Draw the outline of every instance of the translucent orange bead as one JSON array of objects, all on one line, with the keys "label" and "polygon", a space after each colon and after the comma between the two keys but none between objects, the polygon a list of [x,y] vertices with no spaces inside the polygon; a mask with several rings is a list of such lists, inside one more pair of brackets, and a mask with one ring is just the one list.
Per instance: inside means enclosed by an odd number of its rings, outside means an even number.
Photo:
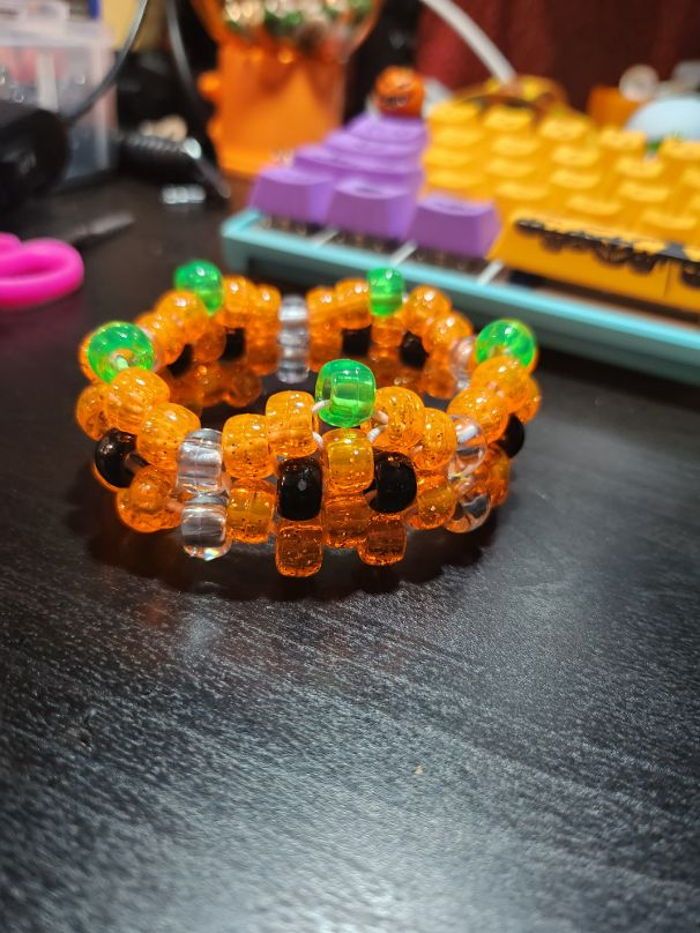
[{"label": "translucent orange bead", "polygon": [[259,398],[262,393],[262,380],[245,362],[237,361],[220,363],[222,374],[223,399],[230,406],[234,408],[243,408],[249,406]]},{"label": "translucent orange bead", "polygon": [[137,440],[137,451],[149,464],[164,469],[175,469],[179,449],[182,442],[190,432],[198,430],[201,426],[199,418],[191,411],[181,405],[170,402],[166,402],[157,405],[151,409],[140,428]]},{"label": "translucent orange bead", "polygon": [[327,332],[318,332],[310,334],[309,357],[309,368],[313,371],[318,372],[327,361],[341,357],[342,353],[342,336],[339,330],[335,333]]},{"label": "translucent orange bead", "polygon": [[428,473],[433,472],[448,464],[455,453],[457,444],[457,436],[453,420],[444,412],[438,409],[427,407],[425,411],[423,434],[418,446],[413,456],[413,463],[417,470]]},{"label": "translucent orange bead", "polygon": [[323,519],[326,535],[326,542],[330,548],[344,548],[357,547],[365,537],[370,519],[373,514],[364,496],[360,495],[329,497],[324,504]]},{"label": "translucent orange bead", "polygon": [[427,361],[421,372],[418,387],[419,392],[441,399],[448,399],[454,396],[457,386],[454,368],[449,359],[441,352],[434,352]]},{"label": "translucent orange bead", "polygon": [[413,333],[421,337],[426,333],[436,318],[445,316],[450,312],[452,307],[450,299],[443,292],[429,286],[419,286],[408,295],[402,311],[407,329]]},{"label": "translucent orange bead", "polygon": [[396,379],[401,367],[397,349],[393,348],[384,348],[374,347],[370,354],[371,367],[374,374],[377,387],[380,388],[394,385]]},{"label": "translucent orange bead", "polygon": [[232,539],[252,544],[262,543],[266,542],[272,529],[275,507],[275,493],[273,487],[266,482],[245,481],[234,485],[231,489],[227,510],[227,527]]},{"label": "translucent orange bead", "polygon": [[185,343],[193,343],[207,331],[209,317],[205,306],[199,297],[193,292],[172,290],[161,297],[153,309],[155,315],[177,326],[181,340]]},{"label": "translucent orange bead", "polygon": [[150,338],[156,351],[157,365],[161,367],[168,366],[180,356],[184,347],[184,343],[178,326],[163,315],[158,315],[153,312],[148,312],[139,316],[134,323],[143,329]]},{"label": "translucent orange bead", "polygon": [[406,531],[402,516],[378,514],[374,513],[371,518],[365,538],[358,545],[357,552],[362,561],[367,564],[375,566],[391,565],[400,561],[405,554],[407,539]]},{"label": "translucent orange bead", "polygon": [[372,341],[375,346],[385,348],[395,348],[399,347],[406,332],[406,328],[402,314],[398,312],[392,315],[383,317],[375,316],[372,322]]},{"label": "translucent orange bead", "polygon": [[118,490],[116,497],[117,513],[124,524],[136,531],[147,533],[170,529],[179,526],[179,512],[168,507],[171,498],[175,480],[175,473],[164,473],[152,466],[147,466],[139,471],[128,488]]},{"label": "translucent orange bead", "polygon": [[164,380],[152,372],[138,368],[129,368],[120,372],[109,385],[105,398],[105,413],[110,426],[129,433],[138,434],[144,421],[152,408],[169,400],[170,391]]},{"label": "translucent orange bead", "polygon": [[449,404],[447,410],[448,414],[466,414],[479,424],[486,438],[487,442],[491,443],[499,438],[505,429],[508,418],[508,411],[503,401],[495,392],[470,386],[459,393]]},{"label": "translucent orange bead", "polygon": [[250,479],[261,479],[274,474],[274,463],[268,439],[267,420],[265,416],[256,414],[242,414],[229,418],[225,423],[222,434],[222,446],[225,469],[232,477]]},{"label": "translucent orange bead", "polygon": [[530,376],[527,383],[527,388],[525,400],[515,413],[521,422],[525,423],[530,421],[535,417],[539,410],[542,398],[539,385],[534,378]]},{"label": "translucent orange bead", "polygon": [[510,459],[498,445],[490,447],[482,463],[474,475],[474,481],[477,487],[484,489],[490,495],[493,508],[501,505],[506,499],[509,491],[510,473]]},{"label": "translucent orange bead", "polygon": [[279,352],[277,341],[274,333],[258,331],[254,333],[246,331],[246,362],[251,371],[259,376],[264,376],[275,372],[277,367]]},{"label": "translucent orange bead", "polygon": [[251,328],[268,332],[275,335],[279,329],[279,314],[282,298],[280,290],[270,284],[260,284],[257,288],[257,297],[254,317],[250,323]]},{"label": "translucent orange bead", "polygon": [[302,457],[313,453],[317,446],[314,434],[317,428],[316,418],[313,412],[314,400],[309,393],[289,390],[274,394],[268,399],[265,412],[267,420],[269,444],[274,455],[284,457]]},{"label": "translucent orange bead", "polygon": [[223,304],[216,316],[216,321],[225,327],[235,329],[247,326],[255,310],[258,295],[256,287],[249,279],[241,276],[226,276],[223,281]]},{"label": "translucent orange bead", "polygon": [[277,529],[275,559],[278,571],[284,576],[293,577],[308,577],[317,573],[322,567],[324,533],[320,523],[314,520],[307,522],[281,521]]},{"label": "translucent orange bead", "polygon": [[477,365],[472,374],[471,387],[494,391],[501,395],[510,413],[518,410],[526,401],[530,378],[526,369],[515,357],[507,356],[494,356]]},{"label": "translucent orange bead", "polygon": [[456,496],[454,488],[448,481],[445,475],[443,471],[438,473],[418,475],[418,490],[414,509],[409,518],[410,525],[417,529],[432,529],[445,525],[453,516],[456,504]]},{"label": "translucent orange bead", "polygon": [[224,396],[224,371],[219,361],[207,364],[197,364],[190,372],[187,377],[191,384],[201,395],[204,407],[210,407],[221,402]]},{"label": "translucent orange bead", "polygon": [[389,386],[378,389],[375,404],[375,413],[382,413],[389,420],[384,426],[381,414],[376,420],[377,425],[383,426],[383,430],[379,433],[374,442],[375,447],[399,452],[408,450],[418,443],[423,433],[425,416],[425,409],[422,401],[416,393],[406,388],[395,386]]},{"label": "translucent orange bead", "polygon": [[337,314],[338,326],[343,329],[362,329],[369,326],[372,322],[372,317],[369,305],[369,288],[367,282],[363,279],[346,279],[337,283],[335,290],[337,306]]},{"label": "translucent orange bead", "polygon": [[94,382],[101,381],[93,371],[88,361],[87,350],[93,335],[92,331],[84,337],[79,346],[78,353],[78,360],[81,371],[89,381]]},{"label": "translucent orange bead", "polygon": [[105,383],[96,383],[83,389],[78,398],[75,410],[76,421],[87,436],[94,440],[99,440],[109,429],[104,410],[104,391]]},{"label": "translucent orange bead", "polygon": [[347,429],[331,430],[323,436],[326,470],[324,479],[327,488],[331,493],[346,494],[363,492],[374,480],[374,455],[372,446],[366,435],[360,430]]},{"label": "translucent orange bead", "polygon": [[318,287],[309,291],[306,296],[308,313],[309,332],[313,340],[314,335],[320,335],[326,332],[339,331],[338,310],[335,291],[330,288]]},{"label": "translucent orange bead", "polygon": [[204,334],[197,340],[193,347],[193,358],[196,363],[211,363],[219,360],[225,349],[227,336],[226,329],[219,324],[210,320],[208,327]]},{"label": "translucent orange bead", "polygon": [[470,322],[462,316],[454,312],[436,317],[425,332],[422,339],[425,350],[429,353],[436,351],[442,351],[449,352],[460,340],[470,336],[473,332],[473,328]]}]

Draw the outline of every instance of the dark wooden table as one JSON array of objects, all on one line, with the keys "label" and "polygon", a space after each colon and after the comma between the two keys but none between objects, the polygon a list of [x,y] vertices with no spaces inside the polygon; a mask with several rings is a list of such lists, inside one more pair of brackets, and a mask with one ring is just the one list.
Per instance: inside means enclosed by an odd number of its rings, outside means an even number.
[{"label": "dark wooden table", "polygon": [[194,254],[218,255],[217,226],[224,212],[181,213],[159,206],[155,188],[121,182],[53,199],[9,223],[26,236],[126,206],[138,217],[133,231],[89,251],[84,291],[50,308],[0,320],[1,709],[0,928],[8,933],[223,933],[234,931],[664,931],[696,930],[700,913],[697,756],[700,625],[700,408],[695,390],[544,352],[541,373],[546,402],[519,460],[513,495],[496,519],[474,536],[416,535],[403,565],[381,572],[364,567],[352,554],[328,554],[322,573],[310,582],[279,579],[268,551],[241,549],[215,565],[201,565],[182,556],[175,536],[137,537],[118,524],[111,499],[88,475],[91,445],[71,422],[80,382],[74,351],[84,331],[111,318],[133,318],[167,288],[172,267]]}]

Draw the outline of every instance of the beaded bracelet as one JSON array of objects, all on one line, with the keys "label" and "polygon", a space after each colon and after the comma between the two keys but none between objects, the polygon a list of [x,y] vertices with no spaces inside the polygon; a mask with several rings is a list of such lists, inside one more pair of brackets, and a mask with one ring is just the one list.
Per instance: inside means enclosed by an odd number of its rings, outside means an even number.
[{"label": "beaded bracelet", "polygon": [[[133,323],[111,321],[85,337],[79,351],[80,366],[90,382],[78,399],[75,417],[86,434],[97,442],[92,472],[116,497],[117,514],[128,527],[143,533],[179,528],[186,554],[207,560],[224,555],[234,542],[263,543],[274,533],[276,566],[285,576],[306,577],[320,570],[324,546],[355,549],[365,564],[386,565],[402,560],[408,529],[444,528],[457,534],[477,529],[507,496],[511,461],[525,441],[523,427],[538,411],[541,392],[531,374],[538,354],[533,334],[522,322],[511,320],[492,321],[475,338],[471,325],[440,291],[424,285],[405,295],[403,278],[395,268],[374,269],[366,280],[354,279],[311,290],[306,296],[282,297],[277,289],[238,277],[224,277],[213,264],[198,260],[176,269],[173,289]],[[288,386],[305,382],[311,369],[318,372],[315,395],[292,388],[269,396],[263,414],[240,413],[228,418],[221,431],[201,427],[201,410],[222,403],[246,409],[262,395],[262,377],[273,374]],[[419,393],[449,401],[446,411],[425,405]]]}]

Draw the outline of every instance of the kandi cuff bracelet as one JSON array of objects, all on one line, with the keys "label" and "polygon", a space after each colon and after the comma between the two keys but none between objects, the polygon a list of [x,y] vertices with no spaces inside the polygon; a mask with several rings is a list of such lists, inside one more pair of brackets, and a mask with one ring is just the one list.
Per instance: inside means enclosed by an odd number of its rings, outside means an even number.
[{"label": "kandi cuff bracelet", "polygon": [[[127,526],[142,533],[179,529],[186,553],[207,560],[223,556],[234,542],[263,543],[273,534],[277,569],[286,576],[307,577],[321,569],[324,547],[355,549],[365,564],[390,565],[403,559],[408,530],[442,528],[461,534],[478,528],[507,497],[511,460],[524,444],[524,424],[536,416],[541,394],[531,373],[537,361],[536,341],[528,327],[516,320],[494,320],[475,337],[469,320],[454,311],[446,295],[425,285],[406,295],[401,274],[391,267],[374,270],[366,280],[354,279],[284,299],[276,288],[239,277],[224,277],[212,263],[194,261],[176,270],[173,289],[133,323],[111,321],[87,336],[79,349],[80,366],[90,382],[78,399],[75,417],[86,434],[97,442],[92,472],[115,495],[117,514]],[[202,411],[224,403],[238,410],[252,406],[263,393],[263,377],[275,375],[285,385],[304,385],[311,371],[317,372],[315,395],[294,388],[269,395],[263,413],[238,413],[226,420],[221,431],[201,426]]]}]

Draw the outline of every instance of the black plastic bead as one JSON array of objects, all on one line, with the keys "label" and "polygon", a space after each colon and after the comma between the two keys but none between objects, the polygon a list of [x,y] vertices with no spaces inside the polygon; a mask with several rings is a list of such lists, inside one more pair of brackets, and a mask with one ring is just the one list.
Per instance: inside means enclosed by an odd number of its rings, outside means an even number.
[{"label": "black plastic bead", "polygon": [[521,421],[515,415],[511,415],[505,430],[498,443],[510,459],[513,458],[519,453],[523,446],[525,441],[525,429]]},{"label": "black plastic bead", "polygon": [[369,351],[371,342],[371,325],[367,327],[359,329],[343,329],[342,334],[342,351],[344,356],[355,357],[362,357],[367,355]]},{"label": "black plastic bead", "polygon": [[407,366],[418,369],[423,368],[428,356],[420,337],[409,331],[404,335],[399,351],[402,362]]},{"label": "black plastic bead", "polygon": [[178,358],[167,367],[173,376],[178,377],[187,372],[192,364],[193,360],[193,348],[191,344],[186,344]]},{"label": "black plastic bead", "polygon": [[136,437],[132,434],[113,429],[104,435],[97,444],[94,457],[95,467],[104,480],[113,487],[124,488],[129,486],[133,477],[133,472],[125,465],[129,456],[138,457],[135,453]]},{"label": "black plastic bead", "polygon": [[281,517],[296,521],[304,521],[315,518],[321,510],[323,484],[321,467],[318,461],[310,457],[287,460],[281,464],[277,484],[277,509]]},{"label": "black plastic bead", "polygon": [[245,352],[245,328],[235,328],[227,331],[225,348],[220,359],[227,361],[232,361],[240,358]]},{"label": "black plastic bead", "polygon": [[370,502],[371,508],[378,512],[386,514],[395,514],[403,511],[413,503],[417,494],[417,481],[414,468],[409,458],[403,454],[386,452],[375,452],[375,461],[374,468],[375,472],[374,495]]}]

